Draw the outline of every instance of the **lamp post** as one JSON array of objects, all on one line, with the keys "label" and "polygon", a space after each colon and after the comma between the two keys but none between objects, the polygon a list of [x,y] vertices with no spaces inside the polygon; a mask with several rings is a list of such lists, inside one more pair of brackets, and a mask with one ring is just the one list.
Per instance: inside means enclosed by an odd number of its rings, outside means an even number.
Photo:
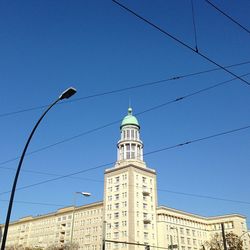
[{"label": "lamp post", "polygon": [[75,215],[76,199],[76,195],[79,194],[84,196],[87,197],[91,196],[91,193],[85,192],[75,192],[74,195],[74,205],[72,217],[72,221],[71,232],[71,236],[70,240],[71,246],[72,248],[73,241],[73,237],[74,225]]},{"label": "lamp post", "polygon": [[5,250],[5,248],[7,237],[9,224],[12,208],[17,183],[22,164],[26,151],[31,140],[33,135],[35,132],[38,126],[44,117],[51,108],[61,100],[69,98],[76,93],[76,89],[75,89],[71,87],[67,89],[48,107],[39,119],[35,125],[26,143],[21,156],[19,162],[16,172],[12,187],[8,209],[7,213],[6,220],[4,228],[4,232],[2,241],[1,250]]},{"label": "lamp post", "polygon": [[177,238],[178,250],[180,250],[179,237],[178,228],[176,227],[170,227],[170,229],[175,229],[177,233]]}]

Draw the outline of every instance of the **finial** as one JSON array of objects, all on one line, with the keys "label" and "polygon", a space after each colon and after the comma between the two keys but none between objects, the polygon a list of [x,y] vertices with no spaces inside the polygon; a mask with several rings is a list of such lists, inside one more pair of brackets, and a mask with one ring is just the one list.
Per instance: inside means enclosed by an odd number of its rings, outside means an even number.
[{"label": "finial", "polygon": [[128,109],[128,115],[132,115],[132,108],[130,106]]}]

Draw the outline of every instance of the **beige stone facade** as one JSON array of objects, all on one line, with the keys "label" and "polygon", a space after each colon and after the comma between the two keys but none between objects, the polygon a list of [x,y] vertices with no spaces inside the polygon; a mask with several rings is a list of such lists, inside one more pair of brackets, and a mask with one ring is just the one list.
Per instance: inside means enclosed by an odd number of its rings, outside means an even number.
[{"label": "beige stone facade", "polygon": [[203,245],[206,249],[207,247],[204,243],[210,240],[212,236],[216,233],[222,234],[221,223],[225,224],[224,225],[225,233],[231,232],[236,234],[242,238],[243,244],[243,250],[250,250],[250,238],[249,233],[247,230],[246,217],[238,214],[227,215],[214,217],[205,217],[170,208],[163,206],[157,207],[157,217],[158,239],[158,246],[162,246],[165,247],[171,245],[171,240],[173,245],[177,245],[179,250],[198,250],[203,248]]},{"label": "beige stone facade", "polygon": [[[244,216],[235,214],[215,217],[205,217],[166,207],[161,206],[156,208],[156,213],[147,211],[147,215],[155,215],[156,221],[152,220],[145,228],[144,217],[140,215],[142,209],[138,208],[139,214],[137,219],[137,210],[133,213],[123,213],[126,209],[119,208],[117,211],[121,212],[121,217],[106,220],[106,240],[110,239],[116,241],[132,242],[153,245],[161,249],[170,247],[172,237],[172,244],[179,246],[178,250],[200,250],[205,241],[209,240],[214,233],[221,233],[221,223],[224,223],[226,232],[233,232],[242,237],[244,250],[249,250],[250,238],[246,230],[246,219]],[[75,215],[72,241],[78,245],[78,249],[95,250],[102,249],[103,231],[103,217],[104,207],[102,202],[99,202],[75,208],[69,207],[60,209],[54,213],[35,217],[26,217],[10,224],[7,242],[7,246],[40,247],[45,249],[50,245],[62,246],[71,242],[73,212]],[[144,249],[144,246],[130,246],[120,243],[118,244],[107,242],[106,249]],[[131,220],[135,221],[131,225],[127,222]],[[109,213],[106,211],[106,219]],[[137,221],[139,221],[139,225],[137,227]],[[155,222],[156,227],[152,226]],[[106,206],[110,205],[107,202]]]},{"label": "beige stone facade", "polygon": [[[100,249],[100,245],[102,241],[102,232],[103,210],[103,202],[98,202],[79,207],[68,207],[60,209],[54,213],[44,215],[35,217],[26,217],[10,224],[6,246],[33,247],[41,247],[45,249],[50,246],[62,246],[71,243],[71,236],[73,242],[78,244],[80,249]],[[74,225],[72,229],[73,216],[74,218]]]},{"label": "beige stone facade", "polygon": [[157,183],[155,170],[149,168],[143,160],[143,144],[140,138],[140,127],[138,121],[132,114],[132,109],[129,109],[128,115],[124,119],[121,126],[121,137],[117,145],[117,161],[114,167],[105,170],[104,180],[104,202],[98,202],[78,207],[68,207],[60,209],[53,213],[35,217],[25,217],[10,224],[7,242],[7,246],[30,247],[46,249],[50,246],[64,246],[71,243],[76,243],[78,250],[101,250],[104,239],[106,249],[143,250],[148,244],[151,249],[168,249],[173,244],[177,250],[198,250],[203,249],[204,243],[210,239],[215,233],[221,233],[221,223],[224,223],[226,232],[232,232],[240,236],[243,241],[244,250],[250,250],[250,236],[247,230],[246,217],[236,214],[213,217],[205,217],[158,205],[157,196]]}]

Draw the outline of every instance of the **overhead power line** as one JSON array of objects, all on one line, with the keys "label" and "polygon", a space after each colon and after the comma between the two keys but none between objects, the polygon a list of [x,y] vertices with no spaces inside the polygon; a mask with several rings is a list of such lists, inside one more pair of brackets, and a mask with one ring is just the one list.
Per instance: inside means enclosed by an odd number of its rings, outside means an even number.
[{"label": "overhead power line", "polygon": [[237,78],[244,83],[248,85],[250,85],[250,83],[234,73],[218,63],[210,58],[204,54],[198,51],[197,51],[190,46],[179,39],[162,28],[153,23],[145,18],[141,16],[134,11],[130,9],[124,5],[115,0],[111,0],[115,3],[124,9],[137,17],[142,20],[146,23],[153,27],[173,40],[190,50],[211,63],[222,69],[231,75]]},{"label": "overhead power line", "polygon": [[[233,81],[237,79],[238,78],[233,78],[228,80],[220,82],[205,88],[203,88],[197,91],[192,92],[186,95],[175,98],[172,100],[163,103],[152,107],[140,112],[139,112],[134,115],[138,116],[151,111],[167,106],[171,104],[176,103],[185,99],[202,93],[220,86]],[[62,140],[57,142],[43,147],[33,151],[27,153],[26,156],[28,156],[48,149],[53,147],[73,140],[83,136],[100,130],[105,128],[116,124],[121,122],[123,120],[121,119],[114,121],[98,127],[89,130],[73,136]],[[4,165],[11,162],[15,161],[19,159],[19,156],[16,156],[16,157],[0,162],[0,165]],[[246,74],[240,76],[244,77],[250,74],[250,73],[246,73]],[[8,168],[0,167],[0,169],[6,169]]]},{"label": "overhead power line", "polygon": [[118,243],[130,245],[144,246],[145,247],[147,246],[153,249],[155,248],[160,249],[170,249],[166,247],[161,247],[152,245],[144,244],[145,243],[131,242],[126,241],[110,240],[106,239],[105,242],[114,243]]},{"label": "overhead power line", "polygon": [[[59,205],[60,204],[48,203],[36,202],[26,201],[16,200],[13,202],[18,203],[26,204],[33,205],[31,204],[36,205],[51,206],[61,207],[65,206],[61,204]],[[5,202],[9,202],[9,200],[0,199],[0,201]]]},{"label": "overhead power line", "polygon": [[224,201],[228,202],[239,203],[243,204],[250,205],[250,201],[246,201],[240,200],[230,199],[218,197],[208,195],[198,194],[191,193],[178,191],[163,189],[160,188],[156,189],[160,192],[165,192],[180,195],[191,197],[197,198],[208,199],[220,201]]},{"label": "overhead power line", "polygon": [[[250,205],[250,201],[237,200],[233,199],[224,198],[215,196],[199,194],[192,193],[179,191],[161,188],[157,188],[157,191],[160,192],[165,192],[176,195],[180,195],[185,196],[202,199],[207,199],[219,201],[235,203],[242,204]],[[51,203],[45,203],[26,201],[22,201],[18,200],[20,201],[14,201],[17,203],[30,204],[37,205],[52,206],[56,206],[61,207],[66,206],[64,205],[66,204],[62,205]],[[105,182],[101,180],[92,179],[88,179],[88,181],[103,183]],[[8,202],[10,200],[5,200],[1,199],[0,201]],[[135,187],[135,185],[127,185],[130,187]],[[142,189],[144,188],[142,187],[138,187]],[[82,178],[77,178],[80,179]]]},{"label": "overhead power line", "polygon": [[194,7],[193,0],[191,0],[192,14],[192,18],[194,31],[195,43],[195,51],[198,52],[197,36],[196,26],[195,19]]},{"label": "overhead power line", "polygon": [[[165,151],[170,150],[175,148],[179,148],[187,145],[203,141],[230,134],[249,129],[250,125],[247,125],[247,126],[225,131],[211,135],[194,139],[180,143],[170,146],[152,151],[144,154],[144,156],[145,156]],[[83,173],[94,170],[109,166],[115,164],[116,161],[112,161],[114,162],[111,162],[94,167],[86,169],[71,173],[58,177],[46,180],[36,183],[17,188],[17,190],[22,190],[41,185],[45,184],[64,179],[65,178],[69,177]],[[6,192],[1,192],[0,195],[6,194],[10,192],[11,191],[4,191]],[[241,203],[246,203],[246,204],[250,203],[250,202],[246,202],[242,201]]]},{"label": "overhead power line", "polygon": [[[73,102],[80,101],[112,94],[118,93],[134,89],[152,86],[157,85],[162,83],[181,79],[212,72],[215,71],[221,70],[220,66],[215,68],[186,74],[182,75],[183,74],[175,75],[175,76],[164,79],[148,82],[146,82],[128,87],[111,90],[90,95],[77,98],[59,103],[57,105],[65,104]],[[24,109],[21,109],[16,111],[8,112],[0,114],[0,118],[9,116],[21,113],[23,113],[48,107],[48,105],[42,105],[40,106],[32,107]],[[230,68],[245,65],[250,63],[250,61],[246,61],[244,62],[243,62],[226,66],[224,67],[226,68]]]},{"label": "overhead power line", "polygon": [[238,22],[226,13],[220,9],[214,4],[211,2],[207,0],[204,1],[206,2],[219,12],[223,15],[229,19],[234,23],[244,30],[249,34],[250,34],[250,30],[245,27]]}]

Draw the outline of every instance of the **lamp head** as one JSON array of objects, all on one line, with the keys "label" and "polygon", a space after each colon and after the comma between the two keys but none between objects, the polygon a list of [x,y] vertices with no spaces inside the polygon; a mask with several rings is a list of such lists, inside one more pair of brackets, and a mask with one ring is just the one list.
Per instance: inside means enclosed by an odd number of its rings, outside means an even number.
[{"label": "lamp head", "polygon": [[75,192],[78,194],[82,194],[82,195],[87,197],[91,196],[91,193],[87,192]]},{"label": "lamp head", "polygon": [[76,89],[72,87],[71,87],[67,89],[59,96],[59,98],[60,100],[67,99],[69,98],[76,93]]}]

